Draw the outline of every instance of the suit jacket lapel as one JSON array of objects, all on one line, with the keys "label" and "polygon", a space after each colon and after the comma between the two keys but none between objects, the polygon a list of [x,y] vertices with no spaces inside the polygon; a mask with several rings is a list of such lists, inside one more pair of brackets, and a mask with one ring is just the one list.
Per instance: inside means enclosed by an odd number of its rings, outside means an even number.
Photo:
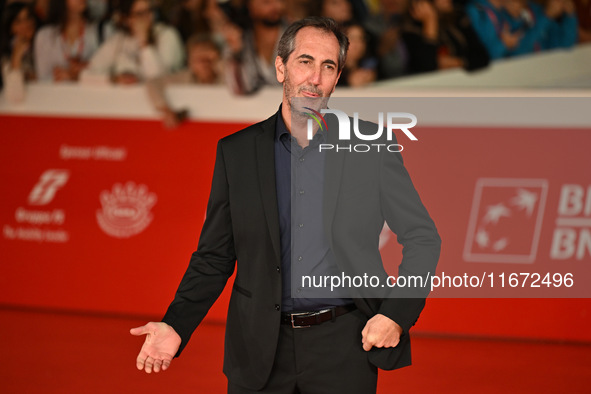
[{"label": "suit jacket lapel", "polygon": [[256,154],[258,174],[258,181],[264,210],[264,214],[266,219],[272,244],[276,255],[277,261],[281,261],[280,231],[279,224],[276,183],[274,151],[274,142],[275,130],[278,112],[272,116],[261,124],[261,133],[256,136]]}]

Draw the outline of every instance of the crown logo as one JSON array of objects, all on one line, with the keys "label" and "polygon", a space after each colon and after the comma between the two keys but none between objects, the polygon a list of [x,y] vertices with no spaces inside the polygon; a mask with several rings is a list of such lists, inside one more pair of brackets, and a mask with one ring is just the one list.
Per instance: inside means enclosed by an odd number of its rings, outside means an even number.
[{"label": "crown logo", "polygon": [[97,221],[102,230],[109,235],[118,238],[128,238],[141,232],[150,224],[153,219],[153,215],[150,210],[155,204],[157,200],[157,196],[153,193],[149,192],[146,185],[137,185],[131,181],[123,185],[118,183],[113,186],[111,191],[107,190],[103,190],[100,194],[99,198],[103,209],[97,211]]}]

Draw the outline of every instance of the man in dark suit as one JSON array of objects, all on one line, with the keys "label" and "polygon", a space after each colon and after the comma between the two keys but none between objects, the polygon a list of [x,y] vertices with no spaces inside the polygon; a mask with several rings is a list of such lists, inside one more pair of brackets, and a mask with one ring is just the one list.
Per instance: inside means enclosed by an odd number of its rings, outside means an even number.
[{"label": "man in dark suit", "polygon": [[[137,369],[157,372],[168,368],[174,355],[178,356],[236,268],[237,272],[232,292],[227,319],[224,364],[229,393],[375,393],[377,382],[377,368],[392,369],[410,365],[410,331],[424,306],[426,294],[423,290],[394,288],[378,294],[369,289],[346,289],[334,297],[325,292],[319,295],[301,286],[301,276],[374,275],[382,279],[386,277],[378,247],[379,234],[385,221],[396,234],[404,249],[398,275],[434,275],[440,248],[440,238],[405,169],[400,154],[384,150],[371,154],[348,152],[321,152],[320,143],[336,143],[337,134],[318,127],[310,141],[305,133],[309,111],[302,108],[307,103],[317,109],[324,108],[335,87],[345,62],[348,41],[333,20],[322,18],[308,18],[290,25],[280,40],[276,62],[277,79],[283,84],[283,100],[278,112],[268,119],[220,140],[218,148],[207,214],[197,250],[193,255],[175,297],[162,321],[132,329],[132,335],[148,335],[137,359]],[[334,117],[326,116],[329,131],[336,126]]]}]

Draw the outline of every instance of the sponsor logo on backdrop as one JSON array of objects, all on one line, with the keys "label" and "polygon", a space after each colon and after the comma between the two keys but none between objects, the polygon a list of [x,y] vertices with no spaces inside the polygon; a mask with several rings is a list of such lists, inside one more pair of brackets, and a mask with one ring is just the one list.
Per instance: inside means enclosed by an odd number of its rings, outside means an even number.
[{"label": "sponsor logo on backdrop", "polygon": [[[552,192],[558,195],[558,205],[553,229],[547,227],[553,222],[548,220],[543,229],[543,221],[549,189],[549,182],[545,179],[482,178],[477,181],[473,201],[464,250],[464,260],[471,262],[534,263],[539,252],[539,241],[542,230],[552,230],[551,237],[552,241],[543,252],[551,260],[591,260],[591,185],[587,186],[578,184],[562,184],[559,189],[553,187]],[[555,212],[549,211],[545,215],[551,215]]]},{"label": "sponsor logo on backdrop", "polygon": [[35,184],[28,197],[28,203],[31,205],[48,205],[53,199],[58,189],[62,188],[67,182],[69,178],[69,171],[61,169],[48,169],[40,177],[38,182]]},{"label": "sponsor logo on backdrop", "polygon": [[[64,210],[59,208],[49,209],[30,208],[21,206],[16,208],[14,216],[15,224],[5,224],[3,227],[3,234],[4,238],[11,240],[63,243],[69,241],[69,233],[62,228],[66,220],[66,215]],[[39,179],[30,192],[27,199],[28,205],[36,207],[46,206],[52,203],[58,191],[62,189],[68,182],[70,174],[68,170],[62,169],[48,169],[41,174]]]},{"label": "sponsor logo on backdrop", "polygon": [[474,262],[531,263],[535,262],[542,225],[546,200],[548,192],[548,181],[544,179],[481,178],[477,182],[475,190],[464,252],[464,260]]},{"label": "sponsor logo on backdrop", "polygon": [[97,211],[96,216],[99,227],[107,234],[116,238],[128,238],[138,234],[145,230],[153,220],[153,216],[151,209],[155,204],[157,200],[156,194],[149,192],[146,185],[137,185],[131,181],[123,185],[119,183],[115,184],[111,190],[105,190],[101,192],[99,197],[102,207]]},{"label": "sponsor logo on backdrop", "polygon": [[564,260],[569,259],[582,260],[591,257],[591,185],[587,186],[575,184],[564,184],[561,188],[560,197],[557,211],[556,228],[554,229],[550,253],[551,259]]}]

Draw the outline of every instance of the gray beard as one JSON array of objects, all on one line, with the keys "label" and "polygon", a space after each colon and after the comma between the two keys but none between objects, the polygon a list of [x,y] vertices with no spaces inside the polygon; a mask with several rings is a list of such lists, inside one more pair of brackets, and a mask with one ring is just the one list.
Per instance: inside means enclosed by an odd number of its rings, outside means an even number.
[{"label": "gray beard", "polygon": [[[294,91],[290,84],[287,68],[285,66],[285,73],[286,77],[284,83],[285,93],[288,98],[288,101],[292,118],[292,121],[305,123],[309,118],[309,114],[313,112],[304,107],[308,107],[320,112],[322,108],[327,108],[327,104],[330,96],[322,96],[317,98],[295,97],[298,92]],[[312,86],[307,90],[317,94],[323,94]]]}]

